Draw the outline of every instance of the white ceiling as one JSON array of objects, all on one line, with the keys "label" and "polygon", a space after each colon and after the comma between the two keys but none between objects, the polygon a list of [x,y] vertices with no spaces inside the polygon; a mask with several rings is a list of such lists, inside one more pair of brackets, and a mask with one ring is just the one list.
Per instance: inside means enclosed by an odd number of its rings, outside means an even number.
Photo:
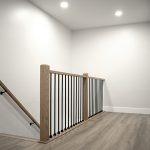
[{"label": "white ceiling", "polygon": [[[68,0],[69,4],[69,8],[65,10],[64,11],[61,7],[60,9],[60,4],[61,0],[29,0],[33,3],[48,13],[52,16],[56,18],[61,22],[70,28],[74,30],[81,29],[97,27],[105,26],[109,26],[123,24],[133,23],[142,22],[146,22],[150,21],[150,0]],[[118,10],[116,9],[121,9],[124,13],[124,15],[120,18],[115,17],[114,14],[115,10]]]}]

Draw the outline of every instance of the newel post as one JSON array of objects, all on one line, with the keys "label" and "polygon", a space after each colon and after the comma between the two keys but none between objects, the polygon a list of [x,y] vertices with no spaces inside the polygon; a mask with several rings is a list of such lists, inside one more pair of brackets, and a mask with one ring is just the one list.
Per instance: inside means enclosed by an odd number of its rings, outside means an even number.
[{"label": "newel post", "polygon": [[85,73],[83,75],[83,118],[84,122],[86,120],[88,120],[88,75],[89,74]]},{"label": "newel post", "polygon": [[47,65],[41,65],[40,68],[40,140],[41,142],[45,142],[45,141],[49,140],[49,94],[50,88],[49,90],[50,86],[49,88],[50,83],[49,74],[50,67]]}]

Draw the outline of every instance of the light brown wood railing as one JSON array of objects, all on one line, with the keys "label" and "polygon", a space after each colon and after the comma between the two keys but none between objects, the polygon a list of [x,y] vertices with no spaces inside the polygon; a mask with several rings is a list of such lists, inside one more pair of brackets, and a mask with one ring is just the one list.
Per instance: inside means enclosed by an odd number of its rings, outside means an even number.
[{"label": "light brown wood railing", "polygon": [[39,127],[40,129],[40,125],[36,120],[28,111],[21,103],[12,93],[2,81],[0,79],[0,85],[11,98],[20,109],[32,120],[32,122],[36,124],[38,128]]},{"label": "light brown wood railing", "polygon": [[[91,77],[88,76],[88,73],[84,73],[83,75],[57,71],[51,70],[49,65],[41,65],[40,68],[40,126],[41,124],[40,133],[40,140],[41,142],[45,142],[47,141],[54,136],[55,136],[58,134],[60,134],[60,132],[56,133],[54,131],[54,135],[52,135],[51,130],[49,127],[51,128],[51,91],[54,87],[52,89],[51,84],[51,79],[52,81],[51,75],[53,74],[56,78],[55,74],[59,78],[60,75],[63,79],[63,76],[67,76],[68,82],[70,82],[71,79],[71,88],[72,86],[72,78],[81,79],[83,81],[82,84],[83,99],[83,103],[82,107],[83,109],[81,113],[82,113],[82,120],[80,120],[75,124],[72,126],[74,126],[84,121],[88,120],[89,116],[88,112],[89,86],[89,79],[92,78],[96,80],[102,80],[103,83],[104,79],[103,78]],[[67,129],[65,126],[65,130],[69,129],[72,125],[68,124]],[[57,84],[61,81],[60,80],[56,80],[58,81]],[[70,86],[68,83],[68,89]],[[67,107],[70,107],[70,105],[68,104],[69,106]],[[58,98],[57,101],[59,101]],[[59,113],[60,112],[56,113],[59,114]],[[60,131],[63,132],[63,131],[64,130]],[[56,100],[55,98],[54,101]],[[66,81],[65,82],[66,84]],[[56,85],[56,82],[55,83]],[[77,84],[76,85],[77,87]],[[62,87],[63,89],[63,86]],[[59,107],[59,104],[58,105]],[[71,106],[72,108],[72,105]]]},{"label": "light brown wood railing", "polygon": [[[95,101],[95,111],[91,114],[89,114],[90,108],[88,108],[90,104],[89,99],[90,101],[90,89],[92,88],[90,85],[90,80],[94,81],[95,79],[95,82],[102,81],[102,84],[105,79],[101,78],[93,77],[89,77],[88,73],[84,73],[83,75],[70,73],[57,71],[51,70],[49,65],[41,65],[40,68],[40,125],[36,120],[27,110],[12,93],[2,81],[0,79],[0,85],[3,89],[11,98],[15,103],[32,121],[35,124],[40,128],[40,142],[44,143],[54,136],[55,136],[61,132],[79,124],[83,121],[86,121],[90,117],[97,114],[99,112],[100,112],[96,107],[97,101]],[[52,103],[51,96],[52,92],[51,94],[53,88],[51,87],[52,81],[52,74],[58,77],[62,76],[62,81],[64,76],[68,81],[69,83],[71,79],[71,93],[73,87],[80,88],[81,92],[80,103],[80,107],[82,107],[82,112],[81,109],[79,110],[79,98],[78,96],[78,100],[71,97],[71,101],[72,103],[75,99],[76,101],[76,106],[78,102],[78,118],[79,116],[79,112],[80,110],[80,120],[79,118],[72,122],[72,118],[69,124],[68,122],[66,127],[66,119],[65,122],[65,126],[64,130],[62,125],[60,130],[60,128],[58,129],[58,133],[55,132],[52,136],[51,127],[52,123],[51,116],[52,111],[51,106],[52,108],[51,101]],[[72,117],[72,114],[68,114],[68,119],[70,115]],[[71,107],[74,107],[74,104],[71,104]],[[69,90],[70,85],[68,83],[68,88]],[[68,99],[67,99],[69,104],[69,98]],[[68,103],[68,107],[70,107],[70,106]],[[77,111],[77,105],[76,107],[75,105],[76,109]],[[61,84],[62,88],[64,87]],[[74,116],[77,117],[77,114]],[[60,112],[56,113],[59,114]],[[100,91],[103,92],[103,90]],[[0,93],[3,94],[3,93],[4,92]],[[65,83],[66,85],[66,80]],[[78,80],[78,85],[77,83]],[[78,91],[79,93],[79,88]],[[99,95],[94,95],[97,96]],[[66,102],[66,97],[65,100]]]}]

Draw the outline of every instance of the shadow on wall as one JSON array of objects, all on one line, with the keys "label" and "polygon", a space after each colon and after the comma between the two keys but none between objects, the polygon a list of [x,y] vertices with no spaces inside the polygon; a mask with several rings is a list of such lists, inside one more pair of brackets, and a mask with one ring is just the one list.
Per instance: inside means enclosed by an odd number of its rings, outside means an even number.
[{"label": "shadow on wall", "polygon": [[[2,121],[0,123],[0,133],[8,134],[13,135],[30,138],[39,139],[39,132],[40,132],[37,126],[35,125],[30,126],[30,122],[31,124],[32,122],[24,113],[12,100],[6,93],[2,95],[0,95],[0,117]],[[0,86],[0,91],[4,91],[3,90]]]},{"label": "shadow on wall", "polygon": [[112,106],[112,102],[109,90],[107,83],[107,79],[104,83],[104,88],[103,86],[104,90],[103,88],[103,95],[104,93],[103,98],[103,107],[108,106]]}]

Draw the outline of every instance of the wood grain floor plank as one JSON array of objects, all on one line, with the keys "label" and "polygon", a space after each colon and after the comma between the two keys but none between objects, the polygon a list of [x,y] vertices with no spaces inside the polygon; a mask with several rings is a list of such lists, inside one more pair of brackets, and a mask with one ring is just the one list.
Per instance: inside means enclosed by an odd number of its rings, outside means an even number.
[{"label": "wood grain floor plank", "polygon": [[150,115],[131,114],[119,113],[111,113],[105,112],[100,114],[99,114],[90,119],[82,125],[73,130],[69,132],[65,135],[47,144],[43,144],[32,141],[28,141],[17,139],[9,138],[11,137],[0,136],[0,150],[150,150]]}]

